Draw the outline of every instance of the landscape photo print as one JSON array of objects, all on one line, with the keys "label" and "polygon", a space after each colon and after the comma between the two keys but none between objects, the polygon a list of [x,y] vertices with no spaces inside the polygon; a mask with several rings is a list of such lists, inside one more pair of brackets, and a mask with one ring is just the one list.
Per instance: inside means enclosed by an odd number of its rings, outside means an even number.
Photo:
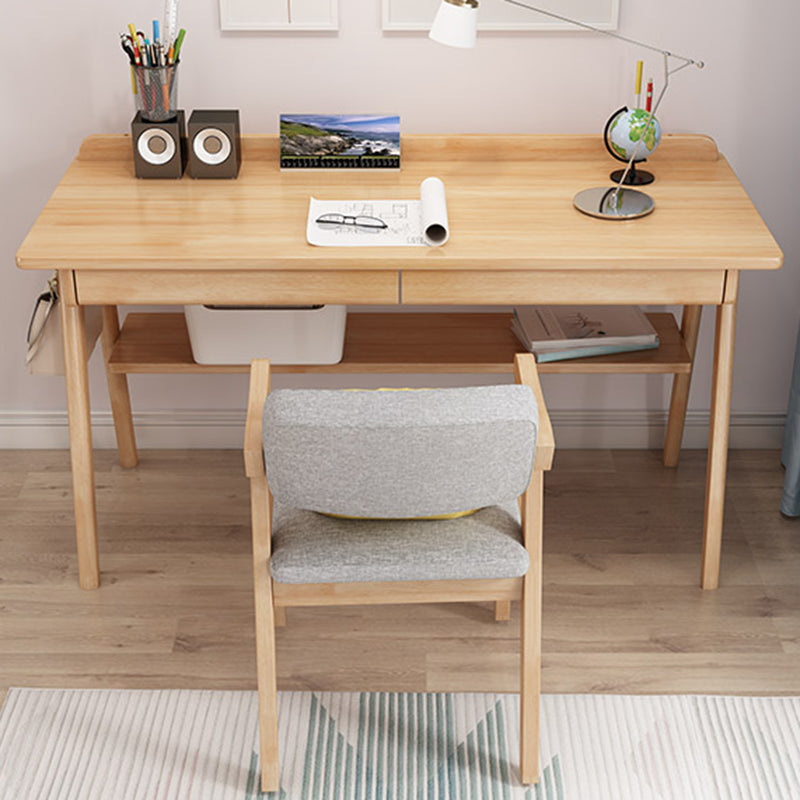
[{"label": "landscape photo print", "polygon": [[361,168],[396,169],[400,167],[400,118],[396,115],[332,115],[310,114],[281,114],[280,121],[281,168]]}]

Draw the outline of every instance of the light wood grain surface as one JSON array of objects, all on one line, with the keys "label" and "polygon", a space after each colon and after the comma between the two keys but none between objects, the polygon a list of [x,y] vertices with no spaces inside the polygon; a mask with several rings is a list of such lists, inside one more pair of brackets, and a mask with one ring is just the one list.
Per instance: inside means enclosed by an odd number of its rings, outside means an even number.
[{"label": "light wood grain surface", "polygon": [[[515,354],[524,349],[510,328],[511,313],[390,313],[348,313],[342,362],[334,365],[270,365],[273,373],[486,373],[507,374],[512,372]],[[122,332],[109,359],[108,368],[111,373],[248,373],[250,364],[200,365],[194,361],[184,313],[160,313],[134,312],[127,315]],[[690,373],[692,364],[672,314],[662,312],[647,314],[660,339],[659,348],[652,350],[537,364],[539,373],[653,373],[667,374]]]},{"label": "light wood grain surface", "polygon": [[[235,264],[237,269],[314,270],[349,269],[356,260],[374,270],[459,269],[463,270],[564,269],[768,269],[780,266],[781,253],[732,170],[707,137],[669,136],[648,162],[658,180],[646,190],[656,199],[656,211],[645,219],[615,224],[582,215],[572,205],[572,196],[581,189],[609,184],[608,173],[613,165],[596,136],[443,136],[405,136],[403,170],[396,172],[279,171],[275,136],[246,137],[240,178],[231,181],[135,180],[129,136],[89,137],[19,250],[17,261],[22,268],[51,269],[54,263],[71,269],[216,270]],[[443,248],[318,248],[306,244],[305,229],[309,199],[417,199],[420,183],[434,169],[445,182],[452,239]]]},{"label": "light wood grain surface", "polygon": [[[725,494],[725,464],[738,274],[743,269],[773,269],[781,266],[782,254],[729,165],[706,136],[668,136],[652,160],[658,179],[649,189],[657,201],[656,212],[643,219],[616,223],[585,216],[574,209],[571,198],[578,189],[607,182],[608,161],[596,136],[406,136],[402,172],[278,171],[277,137],[244,137],[246,158],[238,181],[138,181],[133,178],[128,136],[88,137],[16,255],[20,268],[58,269],[69,280],[67,304],[172,303],[256,303],[319,302],[432,304],[550,302],[729,304],[717,328],[702,585],[713,589],[717,583]],[[306,243],[304,229],[310,195],[325,199],[417,198],[420,182],[434,170],[447,185],[452,239],[443,248],[313,248]],[[64,328],[78,548],[82,555],[81,584],[88,588],[99,582],[93,506],[87,367],[81,349],[82,315],[65,311]],[[122,385],[117,381],[117,411],[124,408]],[[670,432],[673,450],[679,438],[675,425]]]},{"label": "light wood grain surface", "polygon": [[[704,451],[685,451],[676,470],[662,468],[659,451],[560,451],[547,478],[544,527],[543,692],[798,694],[800,688],[800,521],[783,519],[778,512],[783,475],[777,451],[732,451],[729,464],[729,507],[725,519],[722,583],[715,593],[697,589],[698,531],[703,516]],[[8,686],[255,689],[249,489],[240,451],[142,451],[139,471],[121,469],[112,451],[97,451],[96,462],[104,581],[100,589],[86,593],[77,588],[69,458],[67,451],[0,451],[0,696]],[[513,603],[510,623],[494,623],[491,604],[433,606],[313,608],[289,609],[287,627],[278,630],[278,686],[285,689],[518,691],[518,605]]]}]

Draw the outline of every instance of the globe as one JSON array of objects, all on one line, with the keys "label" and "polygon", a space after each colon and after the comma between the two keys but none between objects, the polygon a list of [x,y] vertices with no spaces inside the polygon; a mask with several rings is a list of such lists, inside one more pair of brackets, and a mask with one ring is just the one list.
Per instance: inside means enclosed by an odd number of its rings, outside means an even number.
[{"label": "globe", "polygon": [[[634,109],[619,111],[611,122],[608,131],[608,144],[616,156],[625,161],[630,160],[645,131],[650,113],[642,109]],[[638,151],[636,161],[644,160],[655,151],[660,141],[661,135],[661,128],[655,116]]]}]

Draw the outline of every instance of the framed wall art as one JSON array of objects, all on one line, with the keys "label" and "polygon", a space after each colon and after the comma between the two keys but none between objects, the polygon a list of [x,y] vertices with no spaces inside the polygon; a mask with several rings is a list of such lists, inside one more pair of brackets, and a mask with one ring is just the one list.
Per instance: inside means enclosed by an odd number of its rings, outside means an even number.
[{"label": "framed wall art", "polygon": [[338,0],[219,0],[221,30],[227,31],[315,31],[338,30]]}]

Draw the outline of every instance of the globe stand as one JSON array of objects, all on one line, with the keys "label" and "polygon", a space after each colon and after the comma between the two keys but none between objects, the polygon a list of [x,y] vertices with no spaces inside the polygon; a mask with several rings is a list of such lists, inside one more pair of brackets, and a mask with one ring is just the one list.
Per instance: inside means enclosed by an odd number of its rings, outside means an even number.
[{"label": "globe stand", "polygon": [[654,182],[655,176],[647,170],[636,170],[636,163],[633,163],[628,173],[627,177],[625,177],[625,169],[614,170],[610,175],[610,179],[615,183],[631,186],[640,186],[649,184]]},{"label": "globe stand", "polygon": [[597,187],[584,190],[575,195],[573,201],[575,208],[583,213],[597,218],[615,220],[625,220],[634,219],[648,215],[655,209],[654,199],[644,192],[615,185],[608,187]]}]

